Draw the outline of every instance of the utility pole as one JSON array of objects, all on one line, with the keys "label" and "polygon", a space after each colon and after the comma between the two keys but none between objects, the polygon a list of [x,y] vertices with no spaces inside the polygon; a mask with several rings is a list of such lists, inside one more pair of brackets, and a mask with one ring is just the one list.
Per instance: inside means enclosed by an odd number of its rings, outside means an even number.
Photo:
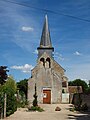
[{"label": "utility pole", "polygon": [[4,101],[4,118],[6,118],[6,100],[7,96],[5,92]]},{"label": "utility pole", "polygon": [[[4,85],[5,82],[5,83],[8,77],[7,72],[9,72],[9,70],[7,70],[7,66],[0,66],[0,85]],[[1,119],[3,117],[5,118],[6,117],[6,93],[2,95],[4,95],[4,106],[2,105]],[[4,113],[3,112],[4,112]],[[3,114],[4,114],[4,115]]]}]

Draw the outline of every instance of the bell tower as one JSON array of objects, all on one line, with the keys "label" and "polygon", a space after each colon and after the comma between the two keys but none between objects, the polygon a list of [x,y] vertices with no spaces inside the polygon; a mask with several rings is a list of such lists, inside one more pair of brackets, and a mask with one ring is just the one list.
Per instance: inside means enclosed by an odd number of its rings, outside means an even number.
[{"label": "bell tower", "polygon": [[45,52],[51,57],[53,57],[53,53],[54,49],[52,46],[50,35],[50,33],[48,25],[48,19],[46,14],[44,23],[41,37],[40,46],[37,48],[38,52],[38,57],[39,59],[41,55]]}]

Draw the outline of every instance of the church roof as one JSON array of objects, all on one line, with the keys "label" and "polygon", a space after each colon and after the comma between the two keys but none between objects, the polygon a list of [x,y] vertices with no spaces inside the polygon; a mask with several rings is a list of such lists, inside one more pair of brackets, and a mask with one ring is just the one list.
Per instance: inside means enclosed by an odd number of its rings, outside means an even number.
[{"label": "church roof", "polygon": [[50,37],[50,33],[48,25],[48,18],[46,14],[45,19],[43,29],[40,43],[40,47],[43,48],[41,47],[46,48],[52,48],[51,38]]},{"label": "church roof", "polygon": [[58,68],[59,69],[60,67],[63,71],[64,69],[64,73],[66,70],[64,68],[53,59],[53,60],[55,64]]}]

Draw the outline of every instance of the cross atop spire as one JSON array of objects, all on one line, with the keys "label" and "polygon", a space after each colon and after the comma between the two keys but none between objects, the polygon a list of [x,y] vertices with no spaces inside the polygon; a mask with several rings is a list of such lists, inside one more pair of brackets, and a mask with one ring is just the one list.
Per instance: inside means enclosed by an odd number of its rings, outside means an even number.
[{"label": "cross atop spire", "polygon": [[47,15],[45,15],[45,19],[43,29],[40,43],[40,47],[52,47],[50,36],[50,34],[48,24],[48,19]]}]

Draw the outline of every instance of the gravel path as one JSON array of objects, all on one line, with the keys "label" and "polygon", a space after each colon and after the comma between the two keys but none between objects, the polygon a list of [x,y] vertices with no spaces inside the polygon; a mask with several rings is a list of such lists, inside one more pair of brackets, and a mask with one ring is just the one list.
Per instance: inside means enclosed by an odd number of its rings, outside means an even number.
[{"label": "gravel path", "polygon": [[[47,104],[48,105],[44,104],[39,105],[46,111],[42,112],[26,112],[28,111],[24,108],[21,108],[17,110],[14,114],[9,117],[3,120],[70,120],[68,119],[73,120],[90,120],[90,116],[87,114],[82,114],[74,112],[69,111],[68,108],[70,108],[71,105],[69,104],[51,104],[53,105]],[[58,105],[61,109],[61,111],[55,111],[55,109]]]}]

